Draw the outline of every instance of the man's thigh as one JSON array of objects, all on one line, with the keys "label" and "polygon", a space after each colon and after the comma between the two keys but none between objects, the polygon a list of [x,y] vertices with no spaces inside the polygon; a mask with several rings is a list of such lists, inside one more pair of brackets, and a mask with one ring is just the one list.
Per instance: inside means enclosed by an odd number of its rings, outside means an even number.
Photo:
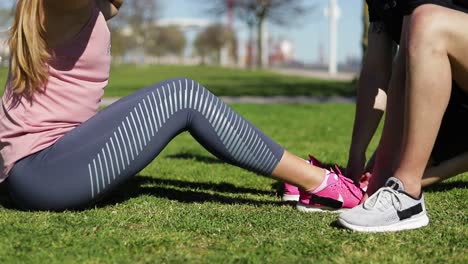
[{"label": "man's thigh", "polygon": [[[425,35],[434,39],[422,39],[420,40],[428,44],[433,42],[442,43],[445,50],[449,58],[451,67],[452,77],[459,85],[462,90],[468,93],[468,55],[466,51],[468,50],[468,35],[466,29],[468,25],[468,12],[460,8],[458,10],[440,5],[432,4],[424,4],[417,7],[411,12],[410,22],[404,25],[410,27],[407,29],[409,36],[407,40],[411,42],[412,36],[416,35],[414,32],[422,29],[427,31],[429,27],[434,33]],[[419,47],[425,47],[423,45]]]}]

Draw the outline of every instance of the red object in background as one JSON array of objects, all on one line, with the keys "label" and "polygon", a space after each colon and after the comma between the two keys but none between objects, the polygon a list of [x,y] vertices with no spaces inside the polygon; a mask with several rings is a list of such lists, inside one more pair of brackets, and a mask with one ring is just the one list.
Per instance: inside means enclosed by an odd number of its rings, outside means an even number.
[{"label": "red object in background", "polygon": [[228,28],[232,30],[233,26],[233,14],[234,4],[234,0],[227,0],[228,11],[227,14],[228,18],[227,25],[228,23]]}]

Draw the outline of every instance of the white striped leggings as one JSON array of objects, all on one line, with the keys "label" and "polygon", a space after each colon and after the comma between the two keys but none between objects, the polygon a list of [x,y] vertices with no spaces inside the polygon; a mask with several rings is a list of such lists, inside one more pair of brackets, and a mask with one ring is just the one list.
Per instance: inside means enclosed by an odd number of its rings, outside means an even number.
[{"label": "white striped leggings", "polygon": [[151,162],[174,137],[184,131],[189,131],[194,138],[209,151],[226,162],[265,175],[270,175],[279,162],[284,152],[283,148],[274,142],[197,82],[184,78],[178,78],[165,81],[139,91],[118,101],[101,111],[78,127],[68,133],[51,146],[43,150],[18,161],[11,171],[6,182],[12,198],[19,207],[25,210],[51,210],[78,209],[91,205],[117,186],[133,176]]}]

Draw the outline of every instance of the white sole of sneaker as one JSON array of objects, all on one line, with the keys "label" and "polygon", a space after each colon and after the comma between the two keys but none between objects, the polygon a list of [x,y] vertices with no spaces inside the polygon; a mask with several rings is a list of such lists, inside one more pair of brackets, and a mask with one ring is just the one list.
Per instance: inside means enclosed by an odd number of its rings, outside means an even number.
[{"label": "white sole of sneaker", "polygon": [[429,224],[429,219],[426,213],[422,213],[413,217],[399,222],[391,225],[383,226],[374,226],[370,227],[366,226],[360,226],[351,224],[340,218],[338,218],[338,221],[343,227],[359,232],[375,233],[380,232],[395,232],[399,231],[415,229],[420,228],[425,226]]},{"label": "white sole of sneaker", "polygon": [[297,202],[299,199],[299,195],[293,195],[287,194],[283,194],[282,199],[282,201],[288,201]]},{"label": "white sole of sneaker", "polygon": [[340,213],[345,211],[349,209],[337,209],[329,207],[322,206],[322,207],[313,206],[298,202],[296,206],[296,209],[301,212],[308,213],[326,212],[329,213]]}]

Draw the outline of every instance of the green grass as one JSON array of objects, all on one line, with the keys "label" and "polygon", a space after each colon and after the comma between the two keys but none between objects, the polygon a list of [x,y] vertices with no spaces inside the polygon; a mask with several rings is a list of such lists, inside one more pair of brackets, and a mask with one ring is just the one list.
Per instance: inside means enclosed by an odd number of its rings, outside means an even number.
[{"label": "green grass", "polygon": [[[359,234],[335,227],[335,214],[304,214],[281,202],[274,181],[219,162],[203,149],[186,133],[170,143],[155,161],[95,208],[78,212],[49,213],[45,212],[28,213],[6,208],[0,209],[0,263],[183,263],[363,263],[468,263],[467,192],[466,185],[468,175],[461,175],[426,191],[426,203],[431,222],[429,227],[406,232],[386,234]],[[353,117],[353,105],[234,105],[234,108],[288,149],[303,156],[311,151],[326,162],[344,165],[349,144]],[[1,197],[2,204],[9,205],[4,193]]]},{"label": "green grass", "polygon": [[217,95],[230,95],[234,96],[241,95],[261,95],[265,96],[284,95],[292,96],[297,95],[322,96],[338,95],[351,96],[355,94],[354,86],[349,82],[326,81],[309,78],[286,76],[265,71],[252,71],[237,69],[232,69],[204,66],[179,66],[181,65],[167,66],[161,65],[151,66],[119,65],[113,68],[109,86],[106,92],[106,96],[121,96],[163,80],[176,77],[186,77],[194,79],[198,81]]},{"label": "green grass", "polygon": [[[160,81],[171,78],[180,77],[186,77],[194,79],[198,81],[217,95],[257,95],[268,96],[283,95],[296,96],[300,95],[315,96],[329,96],[333,95],[350,96],[355,96],[355,86],[351,82],[331,81],[326,81],[309,78],[286,76],[265,71],[231,69],[205,66],[183,66],[177,65],[169,66],[163,65],[147,66],[125,65],[118,65],[112,67],[110,83],[106,90],[105,96],[108,97],[112,96],[121,97]],[[0,83],[3,84],[7,75],[7,71],[4,67],[0,69]]]}]

